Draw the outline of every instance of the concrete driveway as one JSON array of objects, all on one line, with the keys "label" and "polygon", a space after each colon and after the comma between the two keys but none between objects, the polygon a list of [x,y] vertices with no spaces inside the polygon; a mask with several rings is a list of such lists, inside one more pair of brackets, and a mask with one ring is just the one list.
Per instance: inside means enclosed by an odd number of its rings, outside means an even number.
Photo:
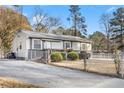
[{"label": "concrete driveway", "polygon": [[83,87],[117,87],[124,87],[124,80],[116,78],[109,77],[100,75],[93,74],[91,73],[81,72],[83,71],[72,70],[64,68],[57,67],[44,64],[37,63],[28,61],[6,60],[0,60],[0,77],[7,77],[12,78],[18,80],[24,81],[25,82],[30,83],[41,86],[48,87],[76,87],[74,88]]}]

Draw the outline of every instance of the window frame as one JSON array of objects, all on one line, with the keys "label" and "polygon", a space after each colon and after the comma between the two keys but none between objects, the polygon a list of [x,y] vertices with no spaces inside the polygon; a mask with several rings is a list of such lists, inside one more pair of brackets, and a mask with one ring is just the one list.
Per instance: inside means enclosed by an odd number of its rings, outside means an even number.
[{"label": "window frame", "polygon": [[43,44],[44,48],[45,49],[51,49],[51,41],[44,41],[44,46]]},{"label": "window frame", "polygon": [[[32,48],[36,50],[42,50],[42,40],[40,39],[32,39]],[[35,40],[39,40],[40,42],[39,46],[40,44],[40,48],[35,48],[35,44],[34,46],[35,42],[34,44]]]},{"label": "window frame", "polygon": [[[71,43],[70,41],[65,41],[64,44],[64,49],[71,49],[72,48]],[[67,47],[67,43],[68,43],[70,47]]]},{"label": "window frame", "polygon": [[82,43],[81,46],[81,50],[85,50],[84,51],[88,48],[87,47],[86,43]]}]

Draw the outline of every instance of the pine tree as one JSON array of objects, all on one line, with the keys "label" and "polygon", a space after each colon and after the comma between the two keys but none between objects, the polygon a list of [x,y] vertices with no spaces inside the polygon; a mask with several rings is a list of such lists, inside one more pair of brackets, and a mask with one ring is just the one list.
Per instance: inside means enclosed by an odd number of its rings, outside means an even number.
[{"label": "pine tree", "polygon": [[80,11],[80,9],[78,5],[71,5],[69,10],[71,14],[71,16],[67,19],[72,21],[72,28],[74,28],[74,36],[77,36],[79,30],[82,34],[86,35],[87,30],[86,29],[87,26],[85,24],[85,17],[83,16],[82,15]]},{"label": "pine tree", "polygon": [[124,41],[123,43],[124,37],[124,8],[120,7],[122,8],[118,8],[114,13],[113,11],[113,19],[111,19],[111,23],[110,21],[112,27],[112,31],[113,33],[112,38],[115,42],[118,48],[119,49],[123,51],[124,49],[123,50],[124,46]]}]

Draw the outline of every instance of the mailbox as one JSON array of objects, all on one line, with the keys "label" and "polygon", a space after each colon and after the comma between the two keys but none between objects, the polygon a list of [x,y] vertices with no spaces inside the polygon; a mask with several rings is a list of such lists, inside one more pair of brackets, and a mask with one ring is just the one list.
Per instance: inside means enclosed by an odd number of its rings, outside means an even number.
[{"label": "mailbox", "polygon": [[86,52],[86,51],[81,51],[79,55],[80,59],[89,59],[91,55],[89,55],[91,54]]}]

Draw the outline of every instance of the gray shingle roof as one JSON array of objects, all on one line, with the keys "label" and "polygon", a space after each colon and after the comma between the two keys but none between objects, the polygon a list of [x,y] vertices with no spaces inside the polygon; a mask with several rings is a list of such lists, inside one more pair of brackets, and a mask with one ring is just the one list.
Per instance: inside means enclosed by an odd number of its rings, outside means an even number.
[{"label": "gray shingle roof", "polygon": [[22,30],[21,32],[22,32],[28,36],[28,37],[37,38],[43,38],[48,39],[61,40],[75,41],[84,42],[92,42],[90,40],[84,39],[79,37],[66,35],[59,35],[48,33],[37,32],[31,31],[26,31]]}]

